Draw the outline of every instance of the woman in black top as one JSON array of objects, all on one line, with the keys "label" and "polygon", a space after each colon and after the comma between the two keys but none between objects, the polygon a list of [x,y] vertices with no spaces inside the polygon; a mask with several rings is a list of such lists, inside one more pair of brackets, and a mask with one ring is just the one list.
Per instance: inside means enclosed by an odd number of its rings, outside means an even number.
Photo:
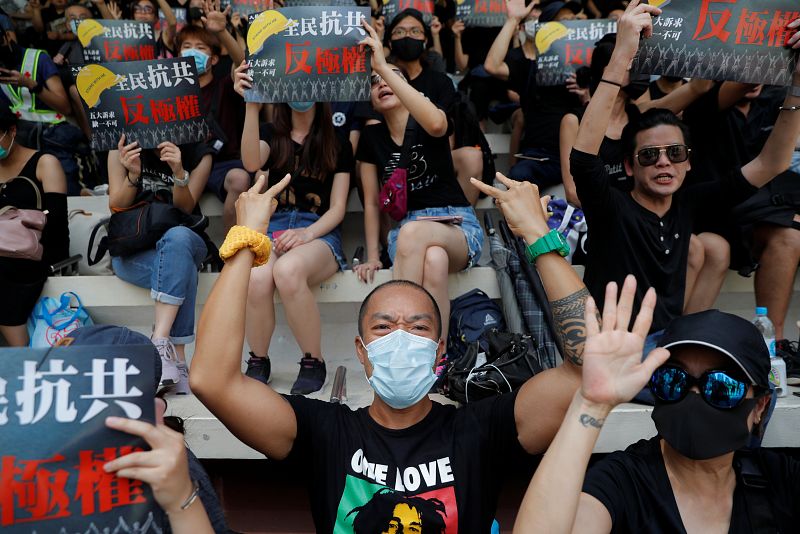
[{"label": "woman in black top", "polygon": [[[278,289],[289,325],[301,350],[300,371],[291,390],[291,394],[307,394],[322,389],[327,372],[321,349],[321,318],[315,297],[310,289],[346,267],[339,226],[344,218],[352,163],[352,149],[349,141],[335,134],[330,105],[326,103],[292,102],[273,105],[273,122],[262,125],[259,133],[258,117],[261,104],[247,102],[241,147],[242,161],[247,172],[267,169],[270,187],[289,174],[293,177],[290,184],[277,198],[279,205],[270,222],[269,235],[273,242],[273,253],[268,263],[253,270],[248,293],[247,340],[251,350],[247,375],[267,383],[270,375],[268,351],[275,325],[274,292]],[[235,89],[241,95],[252,85],[246,62],[235,71]]]},{"label": "woman in black top", "polygon": [[49,272],[49,266],[66,258],[69,252],[69,236],[66,195],[66,179],[60,163],[54,156],[41,153],[16,143],[16,116],[5,108],[0,110],[0,207],[10,205],[22,209],[36,209],[36,194],[28,180],[13,178],[21,176],[32,179],[42,198],[42,209],[48,211],[47,222],[42,234],[43,258],[39,261],[0,257],[0,333],[10,346],[24,346],[29,342],[25,324],[39,297]]},{"label": "woman in black top", "polygon": [[[373,108],[385,118],[381,123],[364,127],[356,159],[361,162],[361,173],[364,190],[367,260],[355,269],[362,281],[371,281],[375,270],[380,268],[378,239],[379,229],[378,199],[380,184],[384,183],[398,166],[404,144],[410,146],[406,186],[408,197],[408,213],[397,228],[389,232],[389,253],[394,263],[393,278],[411,280],[423,285],[435,298],[443,316],[443,331],[447,332],[447,320],[449,316],[448,273],[462,270],[476,264],[481,254],[483,231],[455,176],[448,140],[451,125],[445,113],[409,84],[403,72],[396,66],[387,63],[375,31],[365,23],[370,35],[362,42],[372,49],[371,99]],[[439,217],[460,221],[456,224],[417,220],[421,217]],[[418,124],[407,134],[408,121],[413,117]],[[406,140],[406,135],[413,135],[411,140]]]}]

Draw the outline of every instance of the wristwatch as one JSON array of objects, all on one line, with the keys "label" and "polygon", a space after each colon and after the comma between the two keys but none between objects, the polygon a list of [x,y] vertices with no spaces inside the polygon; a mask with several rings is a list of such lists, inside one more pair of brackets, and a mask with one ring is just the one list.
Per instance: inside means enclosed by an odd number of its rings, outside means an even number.
[{"label": "wristwatch", "polygon": [[184,171],[183,178],[181,179],[176,176],[173,176],[174,185],[178,186],[179,187],[185,187],[188,185],[189,181],[189,172],[185,170]]},{"label": "wristwatch", "polygon": [[548,233],[533,243],[527,246],[525,250],[526,257],[531,264],[535,263],[536,258],[541,255],[554,251],[559,253],[562,257],[566,257],[570,253],[570,249],[569,245],[562,234],[555,229],[551,229]]}]

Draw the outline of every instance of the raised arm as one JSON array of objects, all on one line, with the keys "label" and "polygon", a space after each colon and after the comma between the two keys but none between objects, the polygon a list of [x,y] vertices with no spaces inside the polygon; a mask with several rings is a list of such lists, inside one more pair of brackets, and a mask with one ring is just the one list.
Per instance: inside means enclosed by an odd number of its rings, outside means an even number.
[{"label": "raised arm", "polygon": [[[268,386],[241,373],[241,363],[244,339],[247,292],[254,256],[250,249],[244,248],[228,259],[211,292],[200,318],[195,352],[191,364],[190,385],[193,392],[230,431],[246,444],[274,459],[284,459],[291,451],[297,431],[297,423],[293,409],[285,399]],[[264,193],[258,194],[266,182],[263,174],[248,192],[243,193],[236,201],[237,224],[262,233],[266,232],[271,214],[275,208],[274,197],[289,184],[290,175]]]},{"label": "raised arm", "polygon": [[[162,27],[161,34],[162,40],[169,50],[174,50],[175,45],[174,41],[177,29],[177,19],[171,7],[166,0],[157,0],[159,8],[163,13],[166,21],[166,26]],[[159,16],[157,12],[155,16]]]},{"label": "raised arm", "polygon": [[666,95],[656,100],[649,100],[636,105],[643,112],[649,109],[657,108],[670,109],[674,114],[679,114],[694,102],[714,87],[714,82],[709,80],[697,79],[693,79],[688,83],[683,85]]},{"label": "raised arm", "polygon": [[463,48],[462,38],[465,27],[465,23],[461,20],[456,20],[452,26],[451,30],[454,38],[454,53],[456,68],[463,73],[467,72],[469,60],[469,55],[464,53]]},{"label": "raised arm", "polygon": [[[538,374],[524,384],[518,394],[515,406],[515,414],[519,442],[531,454],[541,453],[546,449],[555,434],[573,395],[580,382],[580,372],[585,336],[584,313],[584,303],[589,294],[581,279],[567,261],[556,253],[552,252],[537,257],[535,266],[544,286],[552,310],[556,330],[561,339],[565,352],[563,365]],[[472,179],[472,183],[483,192],[495,198],[512,232],[531,245],[550,231],[546,222],[545,211],[536,186],[528,182],[517,182],[497,173],[497,180],[509,188],[505,192]],[[548,406],[545,411],[540,406]]]},{"label": "raised arm", "polygon": [[[794,148],[794,143],[800,133],[800,58],[793,73],[792,84],[773,129],[759,155],[752,161],[742,168],[743,175],[754,187],[762,187],[776,176],[789,168]],[[794,49],[800,49],[800,30],[789,41]],[[800,29],[800,17],[788,25],[795,29]]]},{"label": "raised arm", "polygon": [[525,19],[536,4],[536,2],[532,2],[526,7],[524,0],[508,0],[506,3],[506,20],[499,33],[493,42],[486,57],[484,64],[484,68],[488,73],[497,78],[506,81],[509,77],[509,68],[505,60],[507,54],[512,40],[521,21]]},{"label": "raised arm", "polygon": [[371,49],[372,53],[371,62],[372,70],[382,78],[407,109],[421,127],[430,135],[434,137],[442,137],[447,133],[448,125],[448,120],[444,112],[433,104],[428,98],[409,84],[402,76],[397,73],[387,64],[382,45],[375,31],[364,19],[362,23],[368,33],[367,37],[361,41],[360,45]]},{"label": "raised arm", "polygon": [[611,531],[611,517],[607,510],[595,500],[581,493],[585,472],[595,443],[606,418],[614,406],[631,399],[644,386],[654,370],[668,358],[669,354],[665,349],[655,349],[643,363],[641,358],[645,340],[651,323],[656,297],[653,288],[647,292],[632,330],[628,331],[636,285],[635,277],[628,275],[617,305],[617,286],[612,281],[607,288],[601,330],[596,317],[597,311],[591,298],[586,302],[585,321],[587,332],[581,388],[574,393],[565,417],[553,441],[536,471],[517,515],[514,532],[543,532],[606,533]]},{"label": "raised arm", "polygon": [[[245,115],[240,150],[243,166],[249,172],[256,172],[267,162],[270,151],[269,145],[265,142],[260,140],[259,129],[259,113],[261,109],[261,104],[256,102],[247,102],[245,106]],[[245,90],[252,87],[252,78],[247,72],[250,66],[245,60],[234,70],[234,90],[243,98]]]},{"label": "raised arm", "polygon": [[240,65],[245,59],[245,55],[243,50],[236,38],[227,31],[227,18],[231,10],[231,6],[226,7],[224,11],[220,11],[220,4],[219,0],[205,0],[204,11],[206,15],[200,18],[207,30],[215,34],[229,55],[233,65]]},{"label": "raised arm", "polygon": [[581,122],[574,148],[585,153],[597,155],[609,123],[614,102],[620,89],[629,82],[629,67],[638,49],[640,36],[649,37],[652,33],[652,16],[660,14],[661,10],[647,4],[639,4],[640,0],[632,0],[619,21],[617,42],[610,61],[604,72],[602,80],[591,99]]}]

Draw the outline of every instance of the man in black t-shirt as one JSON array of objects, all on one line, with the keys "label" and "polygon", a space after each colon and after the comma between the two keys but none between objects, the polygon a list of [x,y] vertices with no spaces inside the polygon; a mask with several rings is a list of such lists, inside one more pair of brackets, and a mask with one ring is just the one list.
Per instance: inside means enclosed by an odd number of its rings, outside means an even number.
[{"label": "man in black t-shirt", "polygon": [[589,253],[585,275],[586,286],[601,306],[603,302],[606,282],[613,281],[620,283],[630,272],[639,280],[637,306],[647,288],[654,287],[659,296],[652,328],[656,332],[683,312],[688,253],[694,215],[712,203],[731,209],[789,167],[794,140],[800,132],[800,113],[791,110],[800,104],[800,64],[795,70],[792,88],[776,123],[761,153],[749,163],[727,175],[724,180],[681,189],[690,166],[687,128],[674,114],[665,110],[650,110],[626,126],[623,135],[626,153],[626,173],[634,178],[634,190],[628,194],[610,187],[604,164],[597,155],[609,122],[612,105],[620,88],[629,82],[628,68],[638,48],[640,36],[634,27],[650,21],[646,13],[641,13],[638,18],[622,17],[617,42],[610,62],[584,116],[570,160],[571,170],[589,227]]},{"label": "man in black t-shirt", "polygon": [[[513,463],[519,452],[539,453],[549,444],[580,378],[579,366],[583,345],[573,340],[583,338],[583,309],[587,291],[569,264],[553,249],[535,259],[565,345],[565,364],[533,377],[517,391],[459,407],[434,402],[427,396],[435,377],[433,371],[444,350],[439,311],[432,296],[415,283],[397,280],[378,287],[362,302],[354,348],[375,395],[372,405],[354,411],[347,407],[298,396],[281,396],[268,386],[242,375],[240,363],[244,338],[247,288],[254,257],[245,247],[229,258],[205,306],[191,373],[191,389],[212,412],[243,441],[276,461],[287,458],[296,462],[298,476],[307,481],[316,532],[388,532],[387,507],[398,514],[394,525],[445,525],[448,532],[488,533],[495,515],[498,496],[504,476],[520,465]],[[537,191],[531,183],[506,182],[525,202],[515,204],[525,223],[514,227],[517,233],[533,244],[549,232]],[[255,192],[264,182],[261,178],[254,188],[240,197],[237,204],[238,224],[262,233],[268,229],[270,206],[288,181],[287,178],[261,196]]]}]

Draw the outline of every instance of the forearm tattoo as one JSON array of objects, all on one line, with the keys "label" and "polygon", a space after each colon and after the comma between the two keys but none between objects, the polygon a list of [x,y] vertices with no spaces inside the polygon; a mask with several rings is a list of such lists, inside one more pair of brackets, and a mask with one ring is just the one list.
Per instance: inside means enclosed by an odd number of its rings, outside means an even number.
[{"label": "forearm tattoo", "polygon": [[591,416],[587,414],[582,414],[579,416],[579,420],[583,427],[587,427],[591,426],[599,429],[603,427],[605,420],[605,418],[598,419]]},{"label": "forearm tattoo", "polygon": [[575,365],[581,366],[583,362],[583,353],[586,337],[586,327],[584,317],[586,299],[590,296],[589,292],[586,288],[582,289],[563,298],[550,302],[557,334],[561,339],[565,354],[563,356]]}]

